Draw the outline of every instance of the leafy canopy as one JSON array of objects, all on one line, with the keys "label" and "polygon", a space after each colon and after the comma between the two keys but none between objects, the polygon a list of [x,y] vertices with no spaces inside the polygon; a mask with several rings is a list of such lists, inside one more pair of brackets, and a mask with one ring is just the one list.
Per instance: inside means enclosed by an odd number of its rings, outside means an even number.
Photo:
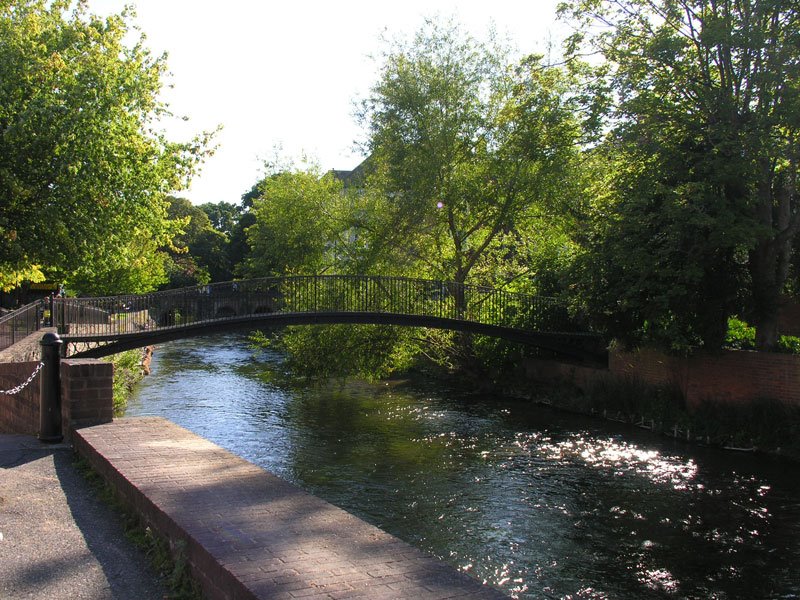
[{"label": "leafy canopy", "polygon": [[586,251],[583,262],[585,303],[613,334],[631,340],[654,339],[677,348],[700,345],[716,349],[723,342],[728,316],[744,312],[756,326],[759,349],[770,349],[777,343],[777,301],[787,282],[793,239],[800,230],[800,207],[797,194],[800,118],[800,12],[794,0],[576,0],[563,4],[560,11],[573,19],[578,29],[567,45],[572,58],[595,51],[605,59],[595,72],[597,97],[606,102],[607,139],[592,157],[613,171],[612,176],[598,177],[590,192],[595,199],[587,230],[581,234]]},{"label": "leafy canopy", "polygon": [[169,113],[158,97],[166,68],[164,57],[153,57],[141,42],[128,46],[127,12],[104,19],[89,14],[83,1],[70,13],[70,1],[14,0],[0,4],[0,218],[0,286],[7,290],[24,278],[51,277],[83,292],[140,292],[152,289],[164,280],[163,254],[159,251],[179,230],[180,225],[167,219],[165,194],[185,187],[208,148],[208,133],[186,143],[171,142],[156,130],[159,118]]},{"label": "leafy canopy", "polygon": [[529,57],[517,65],[510,64],[509,51],[493,40],[483,43],[463,33],[456,24],[429,21],[411,40],[396,42],[387,50],[380,76],[362,106],[361,117],[368,130],[370,158],[374,165],[371,184],[381,189],[388,200],[379,242],[393,261],[414,263],[419,274],[437,278],[502,286],[519,275],[495,268],[505,255],[513,260],[517,248],[528,244],[533,225],[545,215],[555,218],[571,187],[563,183],[578,158],[576,143],[582,132],[569,91],[572,84],[566,72],[542,65],[539,57]]}]

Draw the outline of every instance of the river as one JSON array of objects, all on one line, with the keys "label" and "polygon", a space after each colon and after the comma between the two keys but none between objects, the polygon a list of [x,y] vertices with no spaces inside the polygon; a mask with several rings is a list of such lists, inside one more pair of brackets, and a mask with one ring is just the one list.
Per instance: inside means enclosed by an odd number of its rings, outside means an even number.
[{"label": "river", "polygon": [[135,391],[126,416],[159,415],[169,419],[512,595],[521,598],[640,599],[645,598],[800,599],[800,466],[771,458],[686,445],[635,428],[567,414],[527,402],[474,394],[431,383],[395,382],[389,384],[343,383],[292,387],[283,382],[281,356],[268,352],[253,354],[241,336],[226,335],[171,342],[156,348],[151,373]]}]

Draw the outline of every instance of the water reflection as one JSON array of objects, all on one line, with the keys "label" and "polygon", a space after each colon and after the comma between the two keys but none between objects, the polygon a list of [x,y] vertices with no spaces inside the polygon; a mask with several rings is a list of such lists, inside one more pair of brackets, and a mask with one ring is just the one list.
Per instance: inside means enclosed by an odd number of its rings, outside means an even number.
[{"label": "water reflection", "polygon": [[151,376],[139,390],[128,414],[161,414],[448,561],[467,573],[522,598],[797,598],[800,592],[796,568],[800,561],[800,513],[798,476],[800,469],[747,455],[730,455],[670,443],[648,433],[549,411],[529,404],[463,394],[440,386],[354,384],[292,389],[280,383],[280,357],[268,354],[255,360],[239,339],[218,337],[198,349],[195,342],[173,342],[157,349]]}]

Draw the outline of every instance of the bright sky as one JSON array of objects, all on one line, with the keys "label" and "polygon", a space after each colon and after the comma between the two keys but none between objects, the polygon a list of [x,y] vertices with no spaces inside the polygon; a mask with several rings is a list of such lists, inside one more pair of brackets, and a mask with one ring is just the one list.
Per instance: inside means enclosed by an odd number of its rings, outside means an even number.
[{"label": "bright sky", "polygon": [[378,0],[343,0],[337,1],[283,0],[88,0],[90,11],[102,15],[120,11],[126,3],[135,6],[137,17],[133,20],[147,36],[147,46],[156,54],[167,52],[171,89],[165,89],[165,97],[173,112],[190,119],[164,125],[170,139],[184,140],[201,131],[224,126],[217,138],[218,147],[188,191],[180,193],[195,203],[227,201],[236,203],[262,176],[264,161],[275,158],[275,148],[280,147],[282,158],[296,159],[305,153],[323,169],[353,169],[362,159],[354,144],[364,136],[353,115],[355,103],[364,97],[374,82],[379,65],[372,59],[383,47],[380,37],[408,36],[420,28],[426,16],[453,17],[478,39],[483,39],[491,22],[499,33],[507,35],[521,52],[544,52],[549,41],[557,41],[564,26],[555,21],[556,0],[487,0],[460,2],[453,0],[400,0],[392,3]]}]

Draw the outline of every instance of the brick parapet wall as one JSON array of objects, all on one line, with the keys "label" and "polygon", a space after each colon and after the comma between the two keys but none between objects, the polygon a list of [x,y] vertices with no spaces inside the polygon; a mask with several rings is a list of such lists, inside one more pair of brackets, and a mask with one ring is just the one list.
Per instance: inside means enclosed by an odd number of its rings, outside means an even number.
[{"label": "brick parapet wall", "polygon": [[[63,359],[61,363],[61,393],[62,427],[65,439],[70,440],[72,430],[87,426],[110,422],[113,417],[113,364],[95,359]],[[40,391],[39,376],[17,395],[0,394],[0,433],[11,433],[37,435],[39,431]],[[25,381],[37,366],[38,362],[18,362],[14,363],[0,363],[0,389],[10,389]]]},{"label": "brick parapet wall", "polygon": [[[30,384],[17,394],[12,395],[0,394],[0,433],[12,433],[32,435],[37,435],[39,428],[39,404],[40,390],[39,375]],[[38,362],[15,362],[11,363],[0,363],[0,389],[5,390],[13,388],[26,381],[38,366]]]},{"label": "brick parapet wall", "polygon": [[94,359],[63,359],[61,363],[62,422],[65,436],[68,440],[73,430],[92,425],[111,422],[113,418],[113,367],[111,363]]},{"label": "brick parapet wall", "polygon": [[608,369],[598,369],[534,360],[526,363],[526,372],[531,379],[544,381],[563,380],[572,382],[580,388],[585,389],[605,379],[636,379],[644,383],[658,386],[673,385],[682,392],[690,410],[705,402],[742,403],[764,399],[773,399],[800,406],[800,356],[786,354],[740,351],[726,351],[719,354],[698,354],[686,358],[669,356],[651,349],[644,349],[634,352],[622,352],[614,349],[610,352]]},{"label": "brick parapet wall", "polygon": [[643,350],[633,353],[612,352],[608,368],[612,374],[634,376],[646,383],[657,385],[674,384],[682,391],[689,407],[695,407],[704,401],[739,403],[762,399],[780,400],[790,404],[800,405],[800,356],[787,354],[741,351],[727,351],[717,354],[698,354],[685,358],[667,356],[654,350]]}]

